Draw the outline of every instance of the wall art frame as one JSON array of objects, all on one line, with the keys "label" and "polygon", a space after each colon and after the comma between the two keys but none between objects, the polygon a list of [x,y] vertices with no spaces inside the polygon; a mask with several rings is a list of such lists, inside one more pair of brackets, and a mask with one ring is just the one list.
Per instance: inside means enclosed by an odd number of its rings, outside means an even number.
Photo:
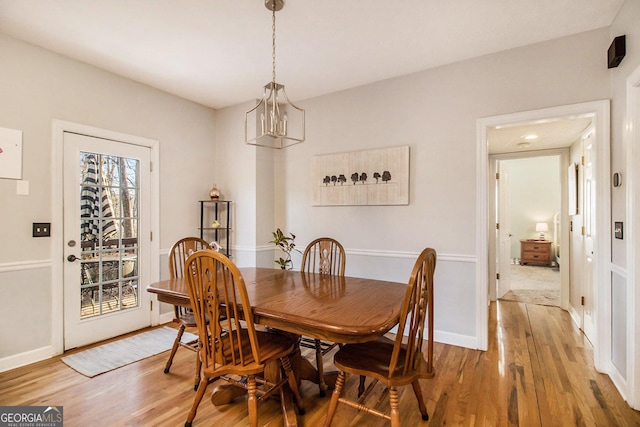
[{"label": "wall art frame", "polygon": [[346,206],[409,205],[409,145],[396,147],[313,156],[312,165],[312,206]]}]

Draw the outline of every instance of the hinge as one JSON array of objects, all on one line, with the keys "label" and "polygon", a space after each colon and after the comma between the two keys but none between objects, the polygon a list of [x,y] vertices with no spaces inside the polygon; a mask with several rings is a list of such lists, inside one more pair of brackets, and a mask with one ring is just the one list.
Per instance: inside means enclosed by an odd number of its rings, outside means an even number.
[{"label": "hinge", "polygon": [[499,180],[500,178],[500,173],[498,173],[500,172],[496,173],[496,179]]},{"label": "hinge", "polygon": [[498,223],[496,223],[496,229],[500,229],[500,224]]},{"label": "hinge", "polygon": [[581,233],[583,236],[586,235],[586,230],[585,226],[582,226],[581,229]]},{"label": "hinge", "polygon": [[153,241],[153,233],[154,232],[150,231],[150,241]]},{"label": "hinge", "polygon": [[496,275],[496,279],[499,280],[500,280],[500,275],[498,272]]},{"label": "hinge", "polygon": [[150,311],[153,311],[153,302],[151,299],[150,304]]},{"label": "hinge", "polygon": [[153,162],[150,162],[150,172],[153,172]]},{"label": "hinge", "polygon": [[583,295],[581,298],[581,305],[584,306],[585,304],[585,298]]},{"label": "hinge", "polygon": [[581,158],[581,165],[583,165],[584,167],[585,163],[585,158],[583,155]]}]

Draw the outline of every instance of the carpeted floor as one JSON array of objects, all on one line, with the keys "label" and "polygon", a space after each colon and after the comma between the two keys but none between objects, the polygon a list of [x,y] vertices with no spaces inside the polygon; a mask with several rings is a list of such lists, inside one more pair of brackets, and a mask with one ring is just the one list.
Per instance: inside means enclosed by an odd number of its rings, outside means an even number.
[{"label": "carpeted floor", "polygon": [[505,301],[512,301],[542,305],[555,306],[560,306],[560,274],[558,269],[540,266],[521,266],[516,264],[511,266],[511,290],[506,293],[499,299]]}]

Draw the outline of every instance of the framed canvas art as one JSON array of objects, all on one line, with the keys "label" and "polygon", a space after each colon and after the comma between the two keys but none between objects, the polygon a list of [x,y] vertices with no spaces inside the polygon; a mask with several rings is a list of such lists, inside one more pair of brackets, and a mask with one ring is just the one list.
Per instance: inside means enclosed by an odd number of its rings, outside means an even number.
[{"label": "framed canvas art", "polygon": [[312,167],[312,202],[313,206],[370,205],[409,205],[409,146],[397,147],[314,156]]}]

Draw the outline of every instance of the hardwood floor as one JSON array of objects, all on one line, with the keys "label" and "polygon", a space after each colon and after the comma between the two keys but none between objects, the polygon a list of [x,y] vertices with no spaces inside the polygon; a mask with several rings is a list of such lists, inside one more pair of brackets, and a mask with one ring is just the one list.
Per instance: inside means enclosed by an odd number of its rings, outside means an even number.
[{"label": "hardwood floor", "polygon": [[[512,302],[497,302],[490,306],[490,349],[484,352],[437,343],[434,352],[436,375],[434,379],[421,382],[430,416],[430,422],[422,422],[411,387],[400,390],[402,426],[640,426],[640,414],[625,403],[607,376],[594,371],[591,345],[572,323],[568,314],[557,307],[541,306]],[[0,406],[29,405],[63,405],[66,426],[182,426],[193,400],[193,353],[183,349],[177,352],[171,372],[163,374],[167,352],[90,379],[77,373],[55,358],[0,374]],[[193,426],[246,426],[248,420],[246,403],[240,397],[234,403],[216,408],[208,399],[203,399]],[[322,426],[330,396],[319,398],[316,384],[303,381],[301,391],[305,400],[306,414],[298,417],[300,426]],[[340,404],[333,426],[385,426],[383,421]],[[272,399],[259,407],[260,425],[282,426],[279,403]],[[346,391],[356,394],[357,378],[347,377]],[[325,358],[327,371],[333,369],[330,355]],[[389,408],[385,400],[380,409]]]}]

